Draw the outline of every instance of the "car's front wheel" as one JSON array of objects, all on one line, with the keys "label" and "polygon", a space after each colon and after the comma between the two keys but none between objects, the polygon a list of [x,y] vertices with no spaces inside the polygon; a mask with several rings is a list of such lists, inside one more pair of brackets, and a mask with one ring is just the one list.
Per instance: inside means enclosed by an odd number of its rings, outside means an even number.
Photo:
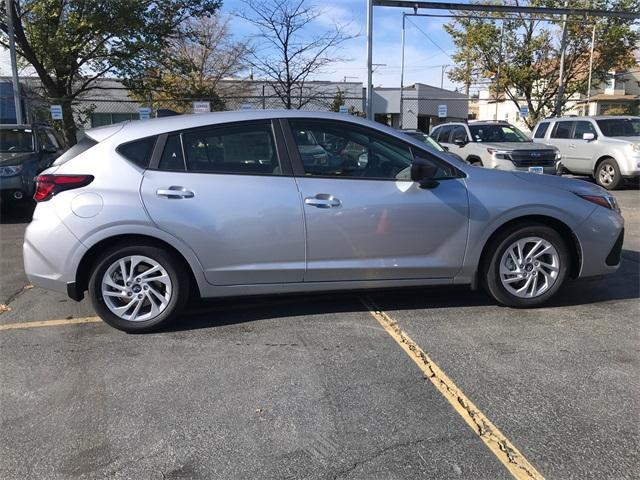
[{"label": "car's front wheel", "polygon": [[181,311],[188,297],[189,277],[183,264],[169,252],[157,246],[145,245],[122,245],[105,252],[97,261],[90,277],[88,289],[95,310],[104,321],[115,328],[131,333],[152,331],[174,319]]},{"label": "car's front wheel", "polygon": [[534,224],[530,225],[517,225],[503,232],[489,245],[488,255],[483,264],[483,277],[485,289],[501,304],[511,307],[522,308],[538,306],[551,298],[563,284],[567,274],[570,260],[568,248],[564,238],[555,230],[545,225]]},{"label": "car's front wheel", "polygon": [[598,166],[596,170],[595,181],[601,186],[609,190],[614,190],[622,181],[622,175],[616,161],[612,158],[605,158]]}]

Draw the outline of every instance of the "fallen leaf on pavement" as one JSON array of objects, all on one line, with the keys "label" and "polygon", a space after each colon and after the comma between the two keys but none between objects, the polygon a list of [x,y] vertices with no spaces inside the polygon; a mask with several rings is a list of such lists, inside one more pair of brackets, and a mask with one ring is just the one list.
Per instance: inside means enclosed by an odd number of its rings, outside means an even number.
[{"label": "fallen leaf on pavement", "polygon": [[12,309],[11,307],[5,304],[0,304],[0,313],[5,312],[11,311]]}]

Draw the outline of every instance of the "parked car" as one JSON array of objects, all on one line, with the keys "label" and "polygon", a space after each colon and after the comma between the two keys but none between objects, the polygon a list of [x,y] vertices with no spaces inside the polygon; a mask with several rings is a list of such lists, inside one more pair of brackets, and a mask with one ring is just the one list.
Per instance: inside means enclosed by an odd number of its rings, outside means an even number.
[{"label": "parked car", "polygon": [[597,116],[595,117],[567,117],[551,118],[540,121],[536,126],[533,133],[534,142],[551,144],[560,150],[562,157],[560,170],[575,174],[592,176],[598,184],[612,191],[626,179],[637,179],[640,175],[640,117],[624,116]]},{"label": "parked car", "polygon": [[469,123],[455,122],[442,124],[434,128],[430,134],[434,139],[454,153],[459,155],[468,162],[474,165],[495,169],[523,171],[537,173],[556,174],[556,164],[560,157],[558,150],[554,147],[545,145],[535,144],[523,133],[515,127],[506,122],[498,121],[474,121]]},{"label": "parked car", "polygon": [[[175,318],[191,296],[215,297],[444,284],[482,285],[498,302],[513,307],[534,307],[552,298],[568,277],[586,277],[615,271],[619,265],[624,224],[614,197],[599,186],[574,179],[474,167],[428,147],[424,143],[381,124],[351,116],[290,110],[225,112],[164,118],[102,127],[86,131],[86,137],[38,177],[35,198],[38,203],[24,239],[25,272],[32,284],[65,293],[79,301],[87,290],[97,313],[110,325],[129,332],[152,330]],[[342,158],[342,166],[327,172],[303,161],[308,138],[307,133],[333,158]]]},{"label": "parked car", "polygon": [[412,138],[421,141],[428,147],[432,148],[437,151],[446,153],[460,161],[465,161],[462,157],[454,153],[450,152],[448,148],[441,145],[435,140],[430,136],[419,130],[405,129],[399,130]]},{"label": "parked car", "polygon": [[0,197],[4,200],[22,201],[29,198],[33,195],[35,188],[34,178],[40,172],[49,167],[52,163],[64,150],[63,143],[53,128],[45,125],[37,124],[33,125],[0,125]]}]

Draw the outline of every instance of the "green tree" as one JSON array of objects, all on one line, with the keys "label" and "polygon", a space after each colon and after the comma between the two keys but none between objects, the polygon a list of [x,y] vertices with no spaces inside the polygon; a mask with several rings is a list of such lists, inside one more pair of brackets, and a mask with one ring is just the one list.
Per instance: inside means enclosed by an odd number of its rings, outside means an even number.
[{"label": "green tree", "polygon": [[[525,121],[532,128],[539,119],[553,112],[558,90],[559,76],[561,21],[551,23],[541,20],[539,16],[515,15],[507,20],[497,20],[495,14],[474,14],[474,18],[457,18],[445,25],[445,29],[452,37],[456,50],[453,57],[457,65],[448,72],[449,79],[468,85],[478,82],[488,84],[493,92],[498,92],[518,107],[525,106],[529,107],[529,114]],[[576,94],[585,94],[588,88],[589,62],[592,25],[596,24],[596,37],[592,77],[592,83],[596,85],[603,81],[612,69],[625,69],[635,64],[634,51],[640,38],[640,33],[629,19],[596,17],[581,21],[569,21],[567,25],[567,45],[565,57],[564,89],[560,102],[561,109],[565,107],[569,99]],[[582,0],[572,2],[571,7],[632,11],[640,11],[640,0]],[[552,0],[530,0],[528,6],[557,6],[559,2]],[[503,38],[500,43],[501,27]]]},{"label": "green tree", "polygon": [[63,131],[69,145],[76,143],[76,127],[73,116],[72,105],[73,101],[90,91],[99,87],[97,80],[102,77],[117,75],[125,77],[142,76],[164,51],[166,45],[175,35],[179,27],[188,18],[206,17],[216,12],[221,4],[221,0],[34,0],[13,0],[11,11],[7,12],[3,1],[0,10],[0,44],[6,46],[8,41],[6,19],[8,14],[12,15],[15,31],[17,53],[33,67],[39,77],[48,98],[61,104],[64,117]]}]

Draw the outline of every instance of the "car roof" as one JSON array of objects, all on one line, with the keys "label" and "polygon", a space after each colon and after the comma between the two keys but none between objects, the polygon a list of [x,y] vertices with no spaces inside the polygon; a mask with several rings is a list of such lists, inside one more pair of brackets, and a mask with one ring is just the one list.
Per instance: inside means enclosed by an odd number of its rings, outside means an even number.
[{"label": "car roof", "polygon": [[572,116],[552,117],[546,118],[539,121],[538,123],[554,121],[560,121],[593,120],[602,120],[625,119],[640,119],[638,116],[624,115],[611,116],[605,115],[599,115],[595,116]]},{"label": "car roof", "polygon": [[116,133],[123,139],[133,139],[210,125],[235,122],[257,120],[268,120],[280,118],[303,118],[339,120],[358,124],[379,129],[384,129],[399,135],[398,131],[378,122],[343,113],[296,110],[244,110],[242,111],[228,111],[199,114],[187,114],[143,120],[135,120],[86,130],[84,134],[99,142]]}]

